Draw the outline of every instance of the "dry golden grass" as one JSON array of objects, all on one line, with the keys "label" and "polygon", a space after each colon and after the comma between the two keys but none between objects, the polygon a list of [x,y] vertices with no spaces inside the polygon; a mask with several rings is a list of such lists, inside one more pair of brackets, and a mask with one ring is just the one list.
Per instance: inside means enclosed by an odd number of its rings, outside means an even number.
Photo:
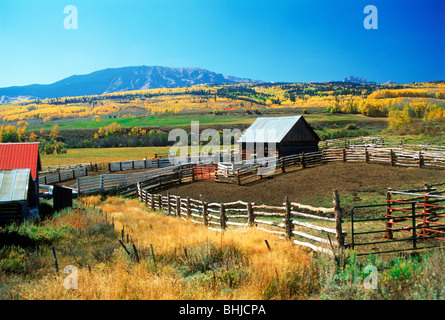
[{"label": "dry golden grass", "polygon": [[[127,299],[162,300],[181,299],[290,299],[305,298],[310,292],[312,284],[317,276],[311,265],[311,256],[307,251],[255,228],[237,229],[223,233],[210,230],[203,226],[158,212],[151,212],[139,201],[113,197],[101,202],[99,196],[80,199],[85,206],[100,207],[109,219],[114,218],[115,229],[119,231],[124,227],[125,233],[130,234],[133,242],[138,249],[140,257],[140,263],[131,260],[122,248],[117,249],[110,261],[86,268],[78,268],[78,290],[68,290],[62,285],[66,275],[61,272],[60,276],[46,276],[40,279],[17,285],[17,292],[26,292],[26,299],[79,299],[83,300],[98,299],[108,299],[112,300]],[[225,256],[229,261],[219,261],[223,264],[203,273],[193,273],[186,275],[181,272],[181,263],[186,259],[184,255],[185,250],[196,257],[211,250],[231,253]],[[156,267],[153,261],[149,245],[153,246],[156,259]],[[267,239],[272,249],[270,252],[263,240]]]}]

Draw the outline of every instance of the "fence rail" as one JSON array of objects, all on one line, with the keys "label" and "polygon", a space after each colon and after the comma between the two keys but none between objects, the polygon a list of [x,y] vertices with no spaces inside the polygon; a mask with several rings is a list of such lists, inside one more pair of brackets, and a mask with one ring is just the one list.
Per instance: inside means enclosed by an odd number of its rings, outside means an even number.
[{"label": "fence rail", "polygon": [[330,148],[315,152],[298,154],[275,159],[275,161],[269,159],[262,164],[259,159],[255,164],[238,164],[237,168],[231,167],[227,164],[219,163],[216,172],[216,181],[239,184],[239,185],[254,178],[260,179],[264,176],[267,169],[272,170],[268,172],[274,174],[276,170],[284,172],[289,168],[296,167],[302,167],[302,168],[334,162],[362,162],[372,164],[384,164],[394,166],[425,168],[445,169],[445,151],[419,151],[407,150],[399,148],[378,148],[359,145],[343,148]]},{"label": "fence rail", "polygon": [[41,177],[39,177],[39,184],[41,184],[45,185],[57,183],[65,181],[74,180],[80,177],[87,176],[89,171],[88,167],[80,167],[80,168],[69,170],[61,171],[51,174],[46,175]]},{"label": "fence rail", "polygon": [[[143,202],[152,210],[163,210],[169,215],[173,215],[195,223],[202,224],[214,230],[220,231],[233,227],[254,227],[270,233],[278,235],[299,245],[305,246],[317,251],[333,253],[333,246],[344,247],[345,243],[346,232],[342,232],[341,211],[337,190],[334,191],[335,208],[319,208],[291,202],[286,198],[282,206],[259,205],[241,200],[227,203],[208,203],[203,198],[199,200],[170,194],[164,195],[151,193],[139,182],[136,189],[139,200]],[[332,234],[335,239],[331,240],[328,234]]]},{"label": "fence rail", "polygon": [[95,163],[77,163],[72,165],[67,165],[47,166],[43,167],[43,169],[47,169],[39,172],[39,174],[48,174],[61,171],[67,171],[75,169],[83,168],[87,168],[90,171],[97,171],[97,164]]},{"label": "fence rail", "polygon": [[109,172],[123,171],[128,170],[148,169],[153,168],[160,168],[174,165],[185,164],[208,164],[222,162],[227,156],[231,161],[236,157],[232,154],[237,150],[231,149],[227,151],[223,150],[219,151],[214,154],[210,154],[206,155],[200,154],[199,156],[167,157],[165,155],[162,157],[157,157],[153,159],[136,160],[132,160],[116,162],[107,163]]},{"label": "fence rail", "polygon": [[110,173],[111,172],[129,170],[147,169],[154,168],[160,168],[165,167],[171,165],[170,160],[166,158],[155,158],[157,159],[141,160],[131,160],[127,161],[115,162],[108,163],[108,168]]},{"label": "fence rail", "polygon": [[150,170],[142,172],[129,174],[109,174],[87,177],[77,178],[77,187],[78,193],[89,193],[103,191],[107,191],[123,187],[135,187],[137,182],[143,182],[144,184],[165,185],[174,181],[182,181],[182,179],[188,179],[191,175],[191,165],[180,165],[176,166],[171,166],[163,168]]},{"label": "fence rail", "polygon": [[[378,254],[404,251],[408,251],[432,248],[442,246],[445,239],[445,200],[444,191],[437,191],[437,189],[428,187],[427,189],[403,191],[394,191],[388,188],[386,203],[353,207],[351,211],[351,248],[354,249],[360,246],[365,248],[371,246],[373,250],[369,251],[362,249],[358,255]],[[369,211],[376,209],[379,213],[370,217],[364,217],[356,218],[357,212],[361,210],[369,215]],[[380,210],[385,210],[386,212],[382,214]],[[393,247],[396,242],[398,247]],[[381,224],[375,223],[381,221]]]},{"label": "fence rail", "polygon": [[407,144],[402,141],[398,142],[385,142],[384,137],[378,136],[366,136],[368,137],[345,138],[331,139],[319,142],[319,148],[331,148],[348,147],[356,145],[366,145],[377,148],[400,148],[405,150],[420,151],[445,151],[445,146],[424,144]]},{"label": "fence rail", "polygon": [[[408,233],[415,237],[420,236],[426,238],[428,233],[435,239],[445,241],[445,200],[444,191],[427,191],[423,193],[410,192],[404,191],[394,191],[388,188],[387,193],[386,226],[386,238],[392,239],[394,230]],[[405,215],[411,213],[413,217],[402,217]],[[412,226],[414,230],[405,230],[406,228]],[[413,222],[406,226],[406,221]],[[418,235],[416,229],[421,231]],[[400,230],[396,228],[401,228]]]}]

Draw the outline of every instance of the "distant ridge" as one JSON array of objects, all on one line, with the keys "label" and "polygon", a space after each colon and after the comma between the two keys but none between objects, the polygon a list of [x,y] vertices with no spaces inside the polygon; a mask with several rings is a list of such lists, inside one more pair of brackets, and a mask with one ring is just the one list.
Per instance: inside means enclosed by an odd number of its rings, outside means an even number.
[{"label": "distant ridge", "polygon": [[[338,80],[318,81],[313,81],[309,83],[341,83],[339,82],[348,83],[352,83],[364,85],[373,85],[378,84],[377,82],[373,81],[369,81],[362,77],[348,76],[350,77],[347,77],[342,80]],[[381,84],[385,85],[398,84],[398,83],[391,80]]]},{"label": "distant ridge", "polygon": [[346,78],[341,82],[348,82],[364,84],[376,84],[376,82],[368,81],[364,78],[362,77],[360,78],[352,76],[350,76]]},{"label": "distant ridge", "polygon": [[261,81],[224,75],[200,68],[176,68],[157,66],[131,66],[133,67],[110,68],[97,71],[84,75],[74,75],[51,84],[45,85],[35,84],[24,86],[17,86],[0,88],[0,104],[9,103],[26,99],[35,98],[43,99],[70,96],[96,95],[100,94],[125,91],[147,89],[184,87],[201,84],[218,84],[256,82],[261,82]]}]

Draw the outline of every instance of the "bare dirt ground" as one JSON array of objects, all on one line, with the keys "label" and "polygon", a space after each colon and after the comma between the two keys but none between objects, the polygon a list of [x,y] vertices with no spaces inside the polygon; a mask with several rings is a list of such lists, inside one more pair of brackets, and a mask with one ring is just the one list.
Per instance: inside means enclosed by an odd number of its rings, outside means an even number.
[{"label": "bare dirt ground", "polygon": [[[337,189],[340,195],[350,199],[355,199],[366,198],[366,194],[371,193],[385,202],[385,191],[389,187],[395,190],[405,190],[415,188],[421,188],[425,182],[432,184],[433,183],[445,182],[445,170],[394,167],[383,165],[359,163],[338,163],[302,169],[276,175],[241,186],[211,181],[201,181],[169,188],[170,194],[184,197],[188,196],[195,199],[200,199],[200,194],[208,201],[228,202],[240,200],[254,202],[260,204],[281,205],[287,195],[292,202],[315,204],[315,199],[332,199],[333,190]],[[354,205],[366,204],[361,202]]]}]

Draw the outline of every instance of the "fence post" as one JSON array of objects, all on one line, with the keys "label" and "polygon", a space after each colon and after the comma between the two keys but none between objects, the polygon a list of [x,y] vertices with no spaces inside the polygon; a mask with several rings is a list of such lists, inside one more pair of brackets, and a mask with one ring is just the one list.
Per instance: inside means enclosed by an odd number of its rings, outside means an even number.
[{"label": "fence post", "polygon": [[111,163],[108,163],[108,168],[109,172],[113,172],[111,170]]},{"label": "fence post", "polygon": [[[151,210],[154,211],[155,209],[154,194],[150,194],[151,196],[151,200],[150,198],[151,202]],[[147,197],[149,193],[147,191]]]},{"label": "fence post", "polygon": [[103,189],[103,175],[100,175],[100,188]]},{"label": "fence post", "polygon": [[240,186],[241,185],[240,180],[239,169],[237,169],[236,172],[238,186]]},{"label": "fence post", "polygon": [[393,233],[391,229],[392,228],[392,224],[390,219],[390,215],[392,214],[391,204],[391,192],[390,194],[391,188],[387,188],[386,201],[386,217],[385,226],[386,230],[384,238],[387,239],[393,239]]},{"label": "fence post", "polygon": [[422,168],[422,158],[421,151],[419,151],[419,168]]},{"label": "fence post", "polygon": [[286,211],[284,220],[285,226],[286,239],[289,240],[291,239],[292,235],[292,230],[291,211],[291,206],[289,201],[288,196],[286,196],[285,201],[285,207]]},{"label": "fence post", "polygon": [[167,190],[167,214],[170,215],[171,215],[171,209],[170,198],[170,194]]},{"label": "fence post", "polygon": [[302,168],[305,168],[305,154],[306,153],[302,152],[301,160],[301,164]]},{"label": "fence post", "polygon": [[394,150],[390,149],[390,156],[391,166],[394,166],[394,156],[393,151]]},{"label": "fence post", "polygon": [[158,194],[158,210],[162,210],[163,209],[162,206],[162,195],[160,194]]},{"label": "fence post", "polygon": [[145,194],[145,206],[148,207],[149,195],[149,194],[147,190],[142,190],[141,188],[141,193],[144,194]]},{"label": "fence post", "polygon": [[59,271],[58,262],[56,254],[55,247],[53,246],[51,246],[53,257],[55,268],[57,275],[59,275]]},{"label": "fence post", "polygon": [[201,195],[201,199],[203,210],[203,223],[206,227],[208,225],[207,214],[207,203],[205,202],[203,197]]},{"label": "fence post", "polygon": [[181,198],[182,197],[178,196],[176,198],[176,216],[179,217],[180,217],[181,209]]},{"label": "fence post", "polygon": [[427,207],[428,197],[428,193],[426,193],[424,194],[423,207],[423,217],[422,234],[424,236],[426,236],[426,232],[425,229],[427,226],[428,225],[427,220],[427,213],[428,215]]},{"label": "fence post", "polygon": [[343,148],[343,163],[347,162],[346,161],[346,148]]},{"label": "fence post", "polygon": [[249,202],[247,204],[248,221],[248,226],[250,227],[254,226],[254,220],[255,218],[253,212],[252,204],[253,203]]},{"label": "fence post", "polygon": [[190,202],[190,198],[188,197],[187,196],[186,201],[187,215],[187,219],[190,220],[191,218],[191,213]]},{"label": "fence post", "polygon": [[336,232],[336,236],[337,242],[339,247],[342,248],[344,247],[344,238],[342,228],[342,216],[341,212],[340,201],[337,190],[334,190],[334,204],[335,214]]},{"label": "fence post", "polygon": [[367,148],[365,146],[365,163],[369,163],[369,157]]},{"label": "fence post", "polygon": [[222,202],[221,204],[220,211],[220,219],[221,229],[224,230],[226,229],[226,221],[225,206]]}]

